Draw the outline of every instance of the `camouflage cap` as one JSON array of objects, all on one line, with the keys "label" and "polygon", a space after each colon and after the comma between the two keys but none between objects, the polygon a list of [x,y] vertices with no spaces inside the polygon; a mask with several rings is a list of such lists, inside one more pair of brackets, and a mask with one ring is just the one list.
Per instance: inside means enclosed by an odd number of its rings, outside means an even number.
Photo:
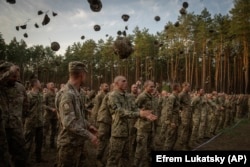
[{"label": "camouflage cap", "polygon": [[69,68],[69,72],[73,72],[82,71],[88,72],[86,65],[82,62],[78,61],[72,61],[74,62],[70,62],[68,68]]},{"label": "camouflage cap", "polygon": [[11,65],[12,66],[15,64],[8,62],[4,62],[0,64],[0,80],[1,80],[6,77],[9,76],[10,72]]}]

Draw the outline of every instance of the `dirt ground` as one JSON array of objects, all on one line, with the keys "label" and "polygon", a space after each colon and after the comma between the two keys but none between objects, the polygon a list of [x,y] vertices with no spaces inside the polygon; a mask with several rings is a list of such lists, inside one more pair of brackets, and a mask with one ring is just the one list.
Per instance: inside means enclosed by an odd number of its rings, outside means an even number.
[{"label": "dirt ground", "polygon": [[[199,145],[195,146],[192,150],[231,150],[235,151],[240,150],[250,150],[250,120],[248,119],[240,119],[242,120],[238,120],[235,124],[228,128],[227,128],[217,134],[220,134],[215,137],[205,141]],[[30,158],[32,159],[32,167],[53,167],[56,162],[56,156],[57,152],[56,149],[44,149],[43,152],[43,158],[48,162],[41,163],[39,164],[34,162],[34,157]],[[91,167],[95,167],[96,159],[95,161],[95,157],[96,151],[95,150],[89,142],[86,142],[86,148],[87,152],[86,154],[88,158],[86,158],[84,166]],[[180,147],[177,142],[177,144],[175,148],[178,151]],[[158,148],[156,146],[156,150],[160,149],[159,145]]]}]

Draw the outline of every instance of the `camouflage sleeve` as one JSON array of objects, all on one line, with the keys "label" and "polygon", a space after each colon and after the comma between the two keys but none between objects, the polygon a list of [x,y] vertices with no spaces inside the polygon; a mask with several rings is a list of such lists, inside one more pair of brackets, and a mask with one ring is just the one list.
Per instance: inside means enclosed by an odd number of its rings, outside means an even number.
[{"label": "camouflage sleeve", "polygon": [[215,110],[219,109],[219,107],[216,103],[211,100],[208,100],[208,105],[214,109],[217,109]]},{"label": "camouflage sleeve", "polygon": [[22,113],[23,111],[22,115],[23,119],[27,116],[27,113],[29,109],[29,102],[27,94],[25,90],[23,92],[24,99],[23,102],[23,108]]},{"label": "camouflage sleeve", "polygon": [[49,105],[48,107],[48,96],[49,98],[48,94],[44,94],[43,97],[43,108],[46,110],[52,111],[52,109]]},{"label": "camouflage sleeve", "polygon": [[196,97],[192,98],[191,103],[192,108],[193,107],[197,105],[199,101],[199,97]]},{"label": "camouflage sleeve", "polygon": [[82,121],[82,119],[78,119],[75,113],[77,113],[73,110],[75,110],[73,100],[74,100],[73,95],[67,93],[62,95],[59,105],[59,113],[62,126],[64,128],[76,135],[77,135],[81,136],[86,139],[90,139],[91,134],[90,133],[87,129],[89,126],[88,122],[86,121]]},{"label": "camouflage sleeve", "polygon": [[136,111],[130,111],[122,107],[119,102],[118,97],[117,97],[114,95],[110,95],[109,98],[109,105],[112,116],[114,114],[118,114],[120,118],[136,118],[140,117],[140,116],[138,108]]},{"label": "camouflage sleeve", "polygon": [[167,109],[166,113],[167,111],[167,116],[166,120],[170,122],[172,122],[172,118],[174,107],[175,98],[171,97],[170,97],[167,102],[166,105],[167,105]]},{"label": "camouflage sleeve", "polygon": [[138,96],[135,101],[136,106],[141,109],[145,108],[144,107],[144,103],[145,105],[144,101],[144,97],[142,96]]}]

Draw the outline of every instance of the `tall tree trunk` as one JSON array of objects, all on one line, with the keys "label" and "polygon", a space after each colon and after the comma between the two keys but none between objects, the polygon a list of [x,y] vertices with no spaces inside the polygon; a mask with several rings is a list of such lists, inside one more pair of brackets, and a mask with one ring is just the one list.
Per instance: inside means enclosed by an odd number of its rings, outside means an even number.
[{"label": "tall tree trunk", "polygon": [[243,60],[244,67],[245,83],[245,87],[244,92],[245,94],[249,93],[249,58],[248,54],[249,54],[248,48],[249,50],[247,40],[245,35],[243,38],[243,58],[244,62]]}]

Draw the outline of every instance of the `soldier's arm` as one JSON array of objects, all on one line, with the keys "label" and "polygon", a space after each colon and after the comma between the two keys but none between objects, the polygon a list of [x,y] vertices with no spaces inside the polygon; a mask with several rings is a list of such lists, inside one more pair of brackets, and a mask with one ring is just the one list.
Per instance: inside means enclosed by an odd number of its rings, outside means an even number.
[{"label": "soldier's arm", "polygon": [[54,109],[48,105],[48,94],[44,94],[43,97],[43,108],[46,110],[52,111]]},{"label": "soldier's arm", "polygon": [[144,97],[139,95],[136,99],[135,102],[135,104],[138,108],[143,109],[144,108],[145,100],[144,102]]},{"label": "soldier's arm", "polygon": [[62,126],[62,127],[75,134],[81,136],[86,139],[90,139],[91,140],[92,135],[87,129],[89,126],[89,124],[87,125],[83,123],[86,123],[78,119],[77,118],[75,114],[73,103],[73,95],[67,94],[63,95],[62,94],[61,100],[59,106],[59,113]]},{"label": "soldier's arm", "polygon": [[208,105],[215,109],[219,109],[219,106],[214,102],[210,99],[209,101],[208,99]]},{"label": "soldier's arm", "polygon": [[29,109],[29,103],[28,96],[25,90],[23,92],[24,99],[23,104],[23,108],[22,113],[23,111],[22,116],[23,120],[27,115],[27,113]]},{"label": "soldier's arm", "polygon": [[140,114],[138,109],[135,110],[137,111],[130,111],[122,107],[119,102],[117,97],[114,95],[110,95],[109,98],[109,105],[111,110],[111,114],[117,114],[120,116],[118,117],[131,118],[136,118],[140,117]]}]

